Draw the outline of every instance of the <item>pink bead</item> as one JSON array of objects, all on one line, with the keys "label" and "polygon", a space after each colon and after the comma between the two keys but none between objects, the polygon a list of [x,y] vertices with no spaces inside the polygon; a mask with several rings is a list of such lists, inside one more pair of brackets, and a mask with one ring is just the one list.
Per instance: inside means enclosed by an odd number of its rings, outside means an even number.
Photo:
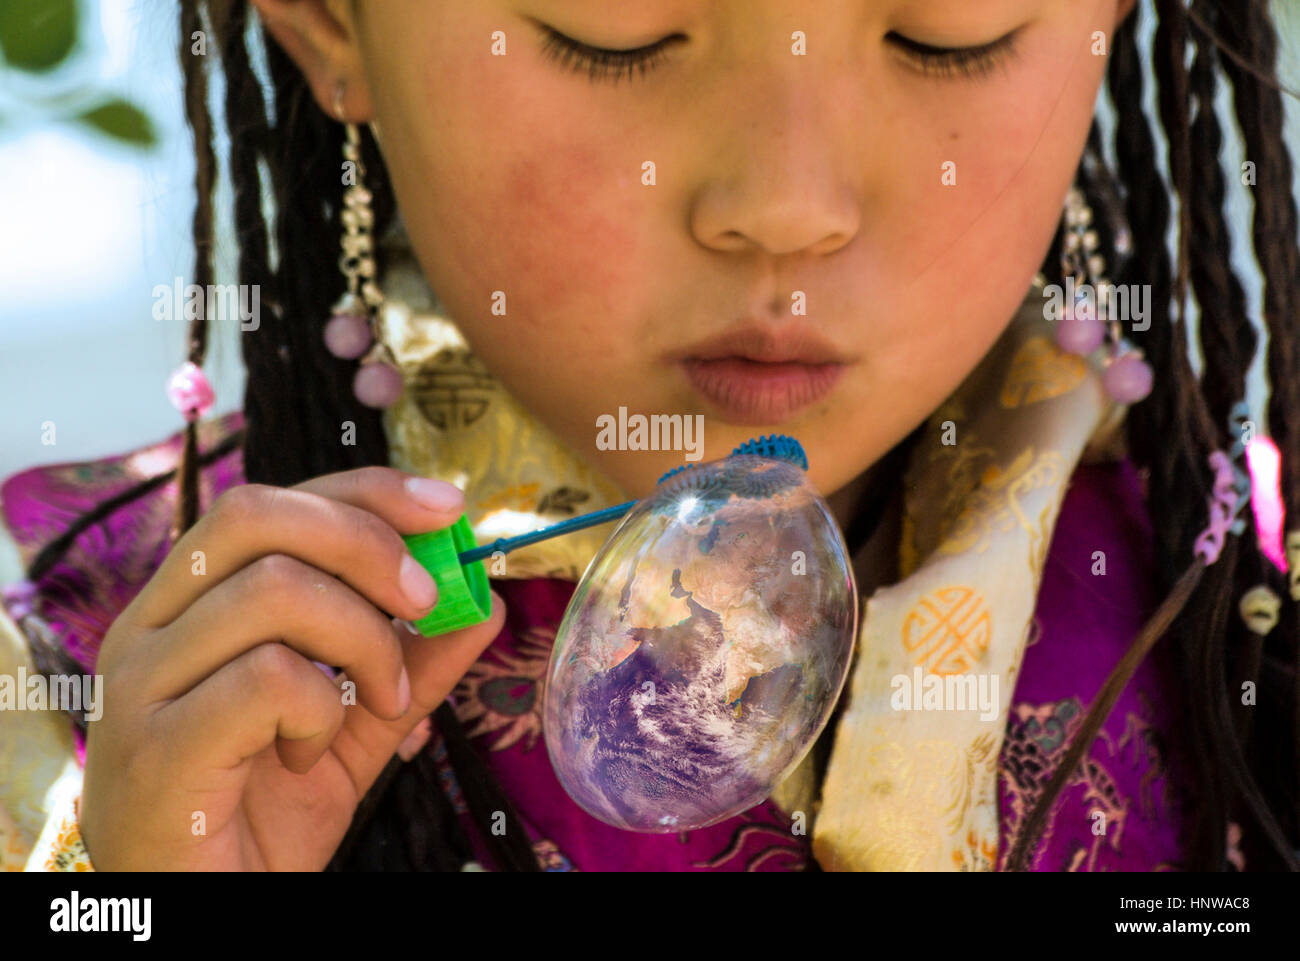
[{"label": "pink bead", "polygon": [[1153,373],[1150,366],[1135,354],[1129,353],[1116,358],[1105,370],[1102,375],[1103,386],[1109,396],[1116,401],[1123,404],[1134,404],[1148,396],[1151,391],[1153,383]]},{"label": "pink bead", "polygon": [[366,317],[355,314],[342,313],[333,315],[324,328],[324,340],[328,350],[332,355],[344,359],[354,359],[362,356],[372,344],[372,335]]},{"label": "pink bead", "polygon": [[402,394],[403,384],[401,373],[394,366],[380,362],[362,365],[355,376],[353,388],[355,396],[364,405],[374,408],[386,408],[395,404]]},{"label": "pink bead", "polygon": [[1058,347],[1069,354],[1088,355],[1102,344],[1105,333],[1104,323],[1085,310],[1074,312],[1066,311],[1057,325],[1055,336]]},{"label": "pink bead", "polygon": [[169,400],[184,416],[187,421],[192,421],[204,416],[213,405],[215,397],[212,387],[201,368],[191,362],[187,362],[171,374],[166,386],[166,392]]},{"label": "pink bead", "polygon": [[36,585],[25,579],[12,584],[4,586],[1,592],[13,620],[20,620],[34,612],[34,602],[37,592]]}]

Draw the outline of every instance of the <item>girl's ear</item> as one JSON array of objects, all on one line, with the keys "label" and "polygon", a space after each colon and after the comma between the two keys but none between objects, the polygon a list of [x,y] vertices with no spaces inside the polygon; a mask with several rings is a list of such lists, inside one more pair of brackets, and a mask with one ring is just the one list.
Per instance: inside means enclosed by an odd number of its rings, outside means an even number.
[{"label": "girl's ear", "polygon": [[[356,38],[355,24],[351,15],[352,4],[345,0],[251,0],[268,32],[301,70],[322,110],[334,119],[354,123],[367,123],[371,120],[372,104]],[[341,83],[343,92],[341,101],[335,102]]]}]

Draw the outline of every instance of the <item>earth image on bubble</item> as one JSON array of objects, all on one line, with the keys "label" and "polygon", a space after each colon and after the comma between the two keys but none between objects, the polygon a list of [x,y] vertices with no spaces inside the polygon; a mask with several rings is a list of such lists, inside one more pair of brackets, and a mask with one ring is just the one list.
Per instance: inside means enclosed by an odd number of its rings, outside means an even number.
[{"label": "earth image on bubble", "polygon": [[616,827],[643,832],[676,832],[708,826],[762,802],[802,759],[827,723],[847,676],[857,625],[857,596],[845,543],[824,501],[797,466],[767,456],[737,455],[672,474],[628,513],[587,569],[562,620],[549,663],[542,725],[552,765],[566,792],[590,814]]}]

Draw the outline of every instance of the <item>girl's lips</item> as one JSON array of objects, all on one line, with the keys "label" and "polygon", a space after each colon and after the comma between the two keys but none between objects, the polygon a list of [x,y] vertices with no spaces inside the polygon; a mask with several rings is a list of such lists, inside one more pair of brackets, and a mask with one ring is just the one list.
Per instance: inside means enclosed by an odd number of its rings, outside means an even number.
[{"label": "girl's lips", "polygon": [[718,409],[727,422],[745,426],[777,424],[789,418],[797,411],[825,397],[834,387],[845,367],[844,363],[762,362],[739,356],[728,356],[711,359],[687,358],[681,362],[692,385]]}]

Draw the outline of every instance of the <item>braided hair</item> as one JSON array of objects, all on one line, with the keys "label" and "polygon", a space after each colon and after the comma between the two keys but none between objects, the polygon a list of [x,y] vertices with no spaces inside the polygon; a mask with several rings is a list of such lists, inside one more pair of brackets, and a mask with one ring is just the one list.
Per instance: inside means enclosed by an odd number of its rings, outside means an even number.
[{"label": "braided hair", "polygon": [[[1150,0],[1157,23],[1149,52],[1141,49],[1136,12],[1113,35],[1106,87],[1116,115],[1108,163],[1103,135],[1094,123],[1077,179],[1092,206],[1114,213],[1097,221],[1104,249],[1130,250],[1112,281],[1145,285],[1152,291],[1150,324],[1129,334],[1158,373],[1150,396],[1130,409],[1124,425],[1131,457],[1144,479],[1155,539],[1156,579],[1165,598],[1102,687],[1059,766],[1024,822],[1006,866],[1024,869],[1059,796],[1129,679],[1158,640],[1169,648],[1191,705],[1185,730],[1193,760],[1188,790],[1197,799],[1183,844],[1185,867],[1226,871],[1228,821],[1243,825],[1243,850],[1253,868],[1300,868],[1300,605],[1290,600],[1283,576],[1263,559],[1252,516],[1211,565],[1192,555],[1214,481],[1207,456],[1232,445],[1228,416],[1241,397],[1259,346],[1241,282],[1231,267],[1216,92],[1226,83],[1247,158],[1254,164],[1252,246],[1263,282],[1263,326],[1267,335],[1268,433],[1283,452],[1281,482],[1287,517],[1300,518],[1300,238],[1276,69],[1277,38],[1266,0]],[[357,403],[350,388],[355,365],[327,353],[319,329],[342,285],[335,263],[342,127],[318,108],[300,71],[248,15],[246,0],[182,0],[180,56],[196,158],[195,283],[212,278],[214,149],[207,99],[209,57],[190,54],[190,36],[206,24],[221,53],[240,283],[259,284],[271,316],[240,338],[247,372],[243,430],[210,451],[199,451],[195,423],[188,424],[180,466],[98,505],[37,554],[27,574],[34,581],[51,568],[89,525],[179,475],[180,491],[172,533],[177,537],[198,519],[198,468],[241,444],[247,481],[288,487],[320,474],[389,462],[381,414]],[[410,763],[393,760],[367,792],[329,870],[459,870],[471,856],[427,746]],[[514,810],[445,702],[433,715],[469,809],[499,870],[540,870]],[[1261,583],[1285,599],[1277,629],[1260,638],[1235,617],[1235,597]],[[392,221],[396,205],[375,142],[363,128],[362,149],[376,214],[376,234]],[[1143,109],[1144,59],[1151,62],[1169,173],[1159,170],[1157,139]],[[31,640],[37,668],[52,673],[70,668],[69,656],[43,636]],[[201,366],[208,343],[201,318],[190,327],[188,359]],[[1060,280],[1060,230],[1044,260],[1043,275]],[[1244,706],[1237,694],[1248,681],[1258,686],[1258,705]],[[355,423],[355,446],[337,443],[342,422]],[[251,65],[258,51],[266,58],[268,90]],[[263,214],[262,191],[271,193],[275,218],[269,229]],[[507,816],[504,836],[487,829],[498,810]],[[1193,332],[1203,361],[1199,379],[1191,364]],[[1174,257],[1164,241],[1175,215]],[[1194,329],[1186,316],[1191,297],[1199,310]],[[889,456],[890,470],[900,472],[905,458]]]}]

